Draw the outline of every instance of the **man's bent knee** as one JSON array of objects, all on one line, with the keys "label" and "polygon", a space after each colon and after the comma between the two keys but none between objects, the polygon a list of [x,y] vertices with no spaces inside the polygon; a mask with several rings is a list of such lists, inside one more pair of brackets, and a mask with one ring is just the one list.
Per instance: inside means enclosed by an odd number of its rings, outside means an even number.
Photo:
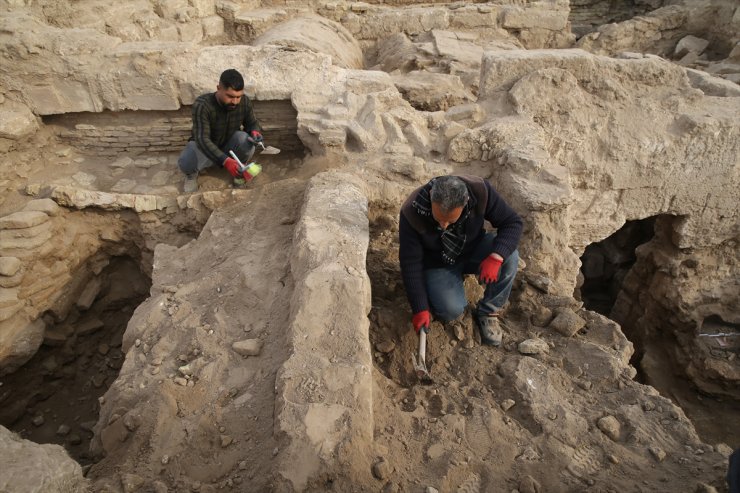
[{"label": "man's bent knee", "polygon": [[465,306],[460,306],[448,305],[450,306],[438,307],[433,307],[432,311],[436,317],[445,322],[451,321],[456,319],[461,316],[464,311]]}]

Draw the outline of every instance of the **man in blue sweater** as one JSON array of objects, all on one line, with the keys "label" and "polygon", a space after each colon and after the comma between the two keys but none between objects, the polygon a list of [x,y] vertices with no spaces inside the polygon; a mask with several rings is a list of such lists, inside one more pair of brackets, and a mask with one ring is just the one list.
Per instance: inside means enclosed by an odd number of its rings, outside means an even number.
[{"label": "man in blue sweater", "polygon": [[[499,347],[502,341],[502,333],[497,317],[509,297],[518,266],[518,245],[523,226],[521,218],[498,194],[486,180],[472,176],[444,176],[435,178],[412,193],[401,208],[399,228],[399,256],[402,276],[413,314],[412,323],[417,333],[423,328],[428,329],[432,314],[444,321],[453,320],[462,314],[467,304],[463,284],[463,274],[476,274],[486,287],[475,314],[483,343]],[[484,231],[484,221],[488,221],[496,229],[496,233]]]}]

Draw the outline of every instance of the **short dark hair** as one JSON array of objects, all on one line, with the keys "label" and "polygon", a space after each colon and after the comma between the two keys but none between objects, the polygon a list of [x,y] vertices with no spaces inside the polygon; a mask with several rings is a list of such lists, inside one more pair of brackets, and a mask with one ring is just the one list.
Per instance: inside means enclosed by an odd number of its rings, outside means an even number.
[{"label": "short dark hair", "polygon": [[241,74],[235,69],[226,69],[220,76],[219,83],[224,90],[230,88],[238,91],[243,90],[244,86],[244,80]]},{"label": "short dark hair", "polygon": [[467,203],[469,196],[466,184],[459,178],[455,176],[442,176],[435,179],[430,190],[430,196],[431,202],[438,204],[444,213],[463,206]]}]

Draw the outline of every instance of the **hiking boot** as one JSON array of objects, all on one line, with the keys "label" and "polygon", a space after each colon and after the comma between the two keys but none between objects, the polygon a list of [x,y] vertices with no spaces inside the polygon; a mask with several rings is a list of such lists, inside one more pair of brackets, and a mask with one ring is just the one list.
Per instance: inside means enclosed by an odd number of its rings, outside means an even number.
[{"label": "hiking boot", "polygon": [[482,344],[494,346],[500,346],[502,341],[503,335],[498,317],[494,316],[480,316],[480,315],[476,317],[477,319]]},{"label": "hiking boot", "polygon": [[194,172],[196,173],[186,174],[183,186],[183,193],[192,193],[197,192],[198,188],[197,177],[198,179],[198,172]]}]

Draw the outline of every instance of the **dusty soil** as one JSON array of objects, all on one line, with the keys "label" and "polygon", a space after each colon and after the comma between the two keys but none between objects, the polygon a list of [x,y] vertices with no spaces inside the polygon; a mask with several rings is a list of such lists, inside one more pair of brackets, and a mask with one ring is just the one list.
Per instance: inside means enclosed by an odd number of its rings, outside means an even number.
[{"label": "dusty soil", "polygon": [[[575,344],[616,347],[621,344],[613,332],[584,328],[572,342],[531,323],[532,290],[519,278],[503,320],[504,344],[500,349],[482,346],[469,310],[457,321],[446,324],[433,321],[428,340],[427,356],[434,383],[424,385],[413,372],[412,357],[416,353],[417,338],[413,332],[397,261],[397,225],[394,211],[376,210],[372,220],[371,243],[368,254],[368,269],[373,285],[373,308],[370,316],[375,368],[375,440],[379,444],[374,473],[388,491],[421,491],[424,486],[433,486],[441,491],[684,491],[687,484],[694,484],[699,471],[705,474],[713,465],[676,468],[657,467],[654,455],[627,453],[619,441],[655,448],[675,420],[685,420],[666,400],[655,395],[646,399],[642,385],[629,378],[603,379],[589,354],[574,349]],[[602,410],[622,410],[637,405],[645,415],[619,416],[623,423],[622,436],[613,443],[593,424],[603,417]],[[544,340],[551,350],[535,355],[520,355],[517,344],[530,337]],[[482,292],[472,277],[465,281],[471,309]],[[577,417],[570,400],[590,402],[592,411]],[[672,433],[691,450],[691,439],[677,426]],[[714,486],[722,485],[719,473]]]}]

